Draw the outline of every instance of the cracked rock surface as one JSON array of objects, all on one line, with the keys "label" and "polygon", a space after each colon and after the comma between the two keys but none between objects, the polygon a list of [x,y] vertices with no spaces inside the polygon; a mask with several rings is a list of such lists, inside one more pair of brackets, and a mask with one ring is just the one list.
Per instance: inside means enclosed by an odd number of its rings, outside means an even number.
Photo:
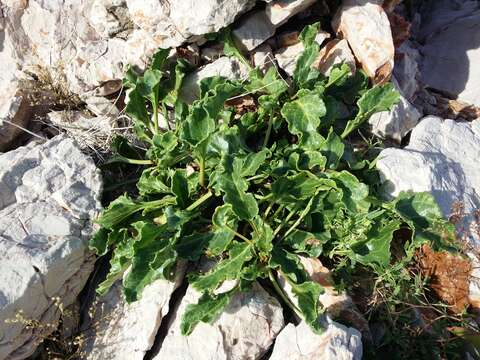
[{"label": "cracked rock surface", "polygon": [[[0,269],[0,359],[23,359],[31,355],[42,338],[55,330],[61,312],[55,298],[59,298],[64,308],[72,304],[83,287],[93,268],[94,258],[87,248],[87,242],[93,230],[91,220],[101,209],[99,198],[102,185],[100,175],[91,159],[81,153],[74,141],[63,136],[58,136],[42,144],[31,143],[27,146],[0,155]],[[17,317],[29,321],[39,322],[39,326],[27,327],[22,321],[12,322]]]},{"label": "cracked rock surface", "polygon": [[97,298],[92,310],[93,317],[87,323],[83,334],[85,339],[80,352],[84,355],[84,359],[91,360],[99,359],[106,360],[140,360],[144,359],[145,354],[153,345],[162,320],[169,311],[169,304],[170,298],[175,289],[181,284],[186,267],[180,264],[177,269],[175,281],[157,280],[145,288],[139,301],[129,304],[124,300],[121,281],[117,281],[106,295]]},{"label": "cracked rock surface", "polygon": [[235,294],[227,307],[211,325],[200,321],[189,336],[183,336],[180,332],[180,326],[181,318],[187,306],[198,301],[200,294],[191,287],[188,288],[186,293],[175,312],[169,325],[169,330],[158,353],[152,360],[185,360],[189,359],[202,360],[223,360],[258,359],[265,354],[284,325],[283,313],[282,308],[277,300],[271,296],[259,285],[255,284],[251,291]]}]

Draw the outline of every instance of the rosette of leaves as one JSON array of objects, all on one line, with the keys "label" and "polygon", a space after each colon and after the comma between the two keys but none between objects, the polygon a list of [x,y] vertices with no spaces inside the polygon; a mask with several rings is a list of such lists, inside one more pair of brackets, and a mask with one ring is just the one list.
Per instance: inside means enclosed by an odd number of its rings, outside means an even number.
[{"label": "rosette of leaves", "polygon": [[[137,185],[139,195],[136,199],[124,195],[114,200],[98,219],[101,229],[89,244],[100,256],[112,252],[110,273],[97,290],[102,295],[116,280],[122,279],[125,298],[129,302],[138,300],[145,286],[157,279],[172,279],[179,260],[197,262],[203,257],[218,262],[210,271],[187,274],[190,285],[202,294],[197,304],[190,305],[183,315],[182,332],[188,335],[199,321],[210,322],[219,314],[235,293],[247,289],[260,278],[270,282],[281,299],[315,331],[320,332],[322,307],[318,300],[323,288],[310,279],[301,264],[299,255],[330,258],[370,267],[379,272],[391,264],[391,244],[394,232],[402,227],[411,229],[412,237],[405,245],[405,256],[411,256],[420,243],[436,241],[448,227],[442,219],[440,210],[430,195],[407,193],[388,203],[375,192],[374,163],[362,158],[362,151],[354,151],[347,138],[375,112],[388,110],[399,99],[391,84],[369,87],[367,77],[360,71],[353,75],[347,65],[336,66],[326,78],[313,66],[320,48],[314,39],[320,24],[305,27],[301,35],[305,50],[298,60],[291,84],[282,78],[274,66],[264,74],[257,69],[251,69],[249,80],[238,81],[217,77],[203,79],[200,84],[200,97],[190,105],[182,102],[178,95],[187,66],[182,60],[173,65],[167,59],[168,50],[161,50],[156,54],[149,69],[141,76],[132,70],[127,73],[125,84],[129,89],[126,111],[134,121],[136,134],[148,147],[144,159],[128,159],[120,154],[117,160],[146,165]],[[231,105],[233,99],[242,99],[247,95],[254,99],[256,110],[244,113]],[[245,61],[226,34],[226,53]],[[224,281],[235,280],[236,284],[230,291],[220,294],[216,291]],[[294,298],[288,297],[277,281],[281,277],[289,284]],[[161,116],[164,120],[163,130],[158,121]]]}]

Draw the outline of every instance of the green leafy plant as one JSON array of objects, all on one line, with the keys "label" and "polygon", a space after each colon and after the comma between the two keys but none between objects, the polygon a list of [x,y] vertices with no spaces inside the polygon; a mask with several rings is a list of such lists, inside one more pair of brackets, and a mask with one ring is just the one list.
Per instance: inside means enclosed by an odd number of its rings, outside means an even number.
[{"label": "green leafy plant", "polygon": [[[324,257],[353,266],[360,264],[380,273],[390,266],[393,233],[403,227],[411,229],[412,237],[405,243],[405,256],[410,258],[421,243],[436,241],[452,229],[442,220],[440,210],[431,196],[425,193],[403,193],[393,201],[384,201],[376,192],[374,161],[367,159],[348,142],[349,136],[375,112],[387,110],[399,100],[391,84],[369,88],[366,76],[360,71],[352,75],[347,65],[333,67],[329,77],[322,75],[313,65],[320,48],[314,39],[320,24],[314,24],[305,28],[301,35],[305,50],[298,60],[291,84],[284,80],[273,66],[264,74],[257,69],[251,69],[249,80],[237,81],[216,77],[203,79],[200,84],[200,98],[188,106],[177,96],[189,64],[181,61],[171,65],[167,60],[167,51],[159,51],[142,77],[131,69],[124,80],[129,91],[126,111],[133,119],[137,136],[149,146],[144,159],[134,159],[118,154],[117,160],[146,166],[137,184],[139,195],[136,199],[124,195],[113,201],[97,221],[102,227],[89,244],[101,256],[112,250],[110,273],[97,291],[104,294],[115,281],[122,278],[125,297],[128,302],[138,300],[145,286],[157,279],[173,279],[178,261],[198,262],[204,257],[218,262],[210,271],[189,273],[188,278],[191,286],[203,294],[197,304],[189,305],[183,316],[181,333],[189,334],[197,323],[213,321],[235,293],[248,289],[258,278],[268,281],[285,303],[315,331],[321,332],[319,296],[323,287],[310,279],[301,264],[299,256]],[[231,105],[232,100],[244,99],[246,95],[255,101],[256,111],[245,112]],[[227,54],[243,58],[226,34]],[[216,290],[228,280],[235,281],[235,287],[221,294]],[[291,286],[293,297],[289,298],[280,285],[279,277]],[[164,129],[159,122],[160,116],[165,120]]]}]

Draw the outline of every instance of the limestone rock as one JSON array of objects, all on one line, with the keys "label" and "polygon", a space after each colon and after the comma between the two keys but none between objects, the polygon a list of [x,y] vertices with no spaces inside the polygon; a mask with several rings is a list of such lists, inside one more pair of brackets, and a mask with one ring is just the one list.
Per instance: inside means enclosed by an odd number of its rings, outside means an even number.
[{"label": "limestone rock", "polygon": [[[0,358],[23,359],[31,355],[44,336],[55,330],[60,314],[57,296],[64,307],[72,304],[83,287],[93,267],[94,258],[87,248],[87,243],[93,231],[91,220],[100,212],[101,177],[92,160],[82,154],[72,139],[60,135],[42,144],[31,143],[27,146],[11,151],[0,156],[0,268],[0,347]],[[22,321],[10,323],[4,321],[14,319],[18,316],[27,321],[38,321],[40,325],[29,329]]]},{"label": "limestone rock", "polygon": [[379,82],[389,78],[394,66],[394,55],[395,51],[390,27],[390,23],[386,14],[381,6],[369,0],[344,0],[340,8],[334,18],[332,24],[337,33],[347,40],[355,56],[362,65],[363,70],[372,78]]},{"label": "limestone rock", "polygon": [[275,27],[270,22],[264,11],[258,11],[247,15],[244,19],[241,20],[238,26],[236,26],[232,32],[234,38],[244,50],[251,51],[257,47],[269,38],[275,33]]},{"label": "limestone rock", "polygon": [[180,97],[185,101],[191,103],[200,96],[200,89],[199,85],[201,80],[208,77],[216,76],[220,76],[232,79],[240,79],[248,76],[248,67],[234,58],[222,57],[190,74],[185,77],[180,93]]},{"label": "limestone rock", "polygon": [[353,75],[356,70],[356,64],[355,59],[350,49],[346,40],[334,39],[327,43],[325,47],[320,50],[318,57],[313,66],[316,66],[321,73],[329,77],[329,75],[333,66],[339,64],[343,63],[347,64],[350,68]]},{"label": "limestone rock", "polygon": [[130,64],[142,69],[148,64],[149,59],[158,48],[176,47],[187,41],[196,41],[204,34],[216,32],[232,23],[238,15],[250,9],[255,4],[253,0],[205,0],[199,8],[190,1],[178,0],[165,1],[153,0],[81,0],[53,1],[33,0],[19,4],[12,2],[6,4],[4,12],[7,32],[12,35],[15,52],[22,60],[24,66],[32,65],[54,71],[66,77],[67,88],[83,98],[107,82],[122,79],[125,65]]},{"label": "limestone rock", "polygon": [[[390,138],[400,143],[403,137],[416,126],[422,114],[401,94],[400,90],[400,99],[398,103],[394,105],[390,111],[384,111],[373,114],[368,121],[372,129],[372,133],[382,138]],[[394,79],[394,83],[398,91],[398,84]]]},{"label": "limestone rock", "polygon": [[313,4],[316,0],[277,0],[268,3],[266,9],[266,13],[271,23],[277,27],[281,25],[286,22],[289,18],[298,13],[306,9]]},{"label": "limestone rock", "polygon": [[123,298],[121,280],[114,284],[107,294],[97,299],[91,312],[95,315],[88,322],[88,329],[83,333],[85,340],[80,351],[86,360],[142,360],[145,354],[152,346],[163,318],[169,311],[169,303],[172,292],[180,285],[183,278],[185,267],[179,265],[176,280],[172,282],[165,280],[158,280],[145,287],[139,300],[128,305]]},{"label": "limestone rock", "polygon": [[455,20],[437,32],[428,37],[425,44],[421,49],[423,60],[421,67],[421,80],[427,86],[446,93],[461,101],[480,106],[480,93],[478,89],[480,85],[480,70],[477,65],[480,61],[480,9],[466,16]]},{"label": "limestone rock", "polygon": [[326,360],[360,360],[362,357],[363,349],[361,339],[361,335],[356,329],[347,327],[333,321],[329,321],[325,332],[320,335],[315,334],[306,323],[302,322],[297,326],[289,324],[283,329],[276,339],[272,354],[269,360],[315,360],[319,359]]},{"label": "limestone rock", "polygon": [[153,359],[158,360],[168,359],[175,360],[194,359],[198,360],[243,359],[259,359],[269,348],[284,325],[282,308],[276,299],[272,297],[259,285],[254,285],[253,290],[243,293],[239,293],[233,297],[229,305],[212,324],[208,324],[200,322],[189,336],[182,336],[180,332],[180,321],[187,305],[198,301],[200,294],[189,287],[179,306],[175,311],[168,333],[163,342],[160,351]]},{"label": "limestone rock", "polygon": [[30,119],[29,108],[28,104],[17,79],[17,68],[19,64],[14,51],[10,35],[6,33],[5,29],[0,28],[0,64],[2,64],[2,70],[0,73],[0,152],[5,150],[22,130],[14,125],[25,127]]},{"label": "limestone rock", "polygon": [[271,46],[267,44],[263,44],[256,48],[252,53],[252,58],[254,66],[260,69],[261,71],[265,72],[272,66],[274,66],[275,60]]}]

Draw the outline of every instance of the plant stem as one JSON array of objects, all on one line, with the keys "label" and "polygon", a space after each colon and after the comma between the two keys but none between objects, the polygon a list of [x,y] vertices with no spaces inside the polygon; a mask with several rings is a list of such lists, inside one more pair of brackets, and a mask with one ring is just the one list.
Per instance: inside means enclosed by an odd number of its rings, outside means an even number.
[{"label": "plant stem", "polygon": [[267,146],[271,133],[273,122],[273,117],[271,113],[270,112],[269,117],[268,125],[267,129],[263,144],[263,146],[261,147],[265,148]]},{"label": "plant stem", "polygon": [[279,232],[285,223],[287,223],[292,217],[296,212],[298,208],[298,206],[295,206],[293,210],[289,213],[285,219],[275,230],[273,234],[273,237],[275,237]]},{"label": "plant stem", "polygon": [[209,191],[198,199],[188,207],[187,206],[186,211],[191,211],[193,210],[199,206],[213,195],[211,191],[209,189]]},{"label": "plant stem", "polygon": [[268,206],[264,213],[264,216],[262,216],[266,219],[269,213],[273,207],[274,203],[275,202],[271,202]]},{"label": "plant stem", "polygon": [[145,159],[146,160],[138,159],[132,159],[121,156],[116,156],[106,162],[106,164],[111,163],[117,162],[121,162],[130,164],[139,165],[152,165],[155,163],[151,160]]},{"label": "plant stem", "polygon": [[280,287],[278,284],[276,279],[271,269],[269,269],[268,274],[270,280],[275,290],[282,299],[298,316],[302,318],[301,312],[300,311],[296,305],[292,302]]},{"label": "plant stem", "polygon": [[158,115],[158,108],[156,104],[152,104],[155,106],[153,106],[154,124],[154,128],[155,134],[158,134],[159,130]]},{"label": "plant stem", "polygon": [[310,210],[312,204],[315,197],[316,196],[312,197],[307,205],[300,215],[299,217],[293,225],[288,229],[284,235],[284,237],[288,236],[300,223]]},{"label": "plant stem", "polygon": [[205,160],[203,157],[200,159],[199,166],[200,170],[199,177],[199,183],[201,187],[205,187]]}]

